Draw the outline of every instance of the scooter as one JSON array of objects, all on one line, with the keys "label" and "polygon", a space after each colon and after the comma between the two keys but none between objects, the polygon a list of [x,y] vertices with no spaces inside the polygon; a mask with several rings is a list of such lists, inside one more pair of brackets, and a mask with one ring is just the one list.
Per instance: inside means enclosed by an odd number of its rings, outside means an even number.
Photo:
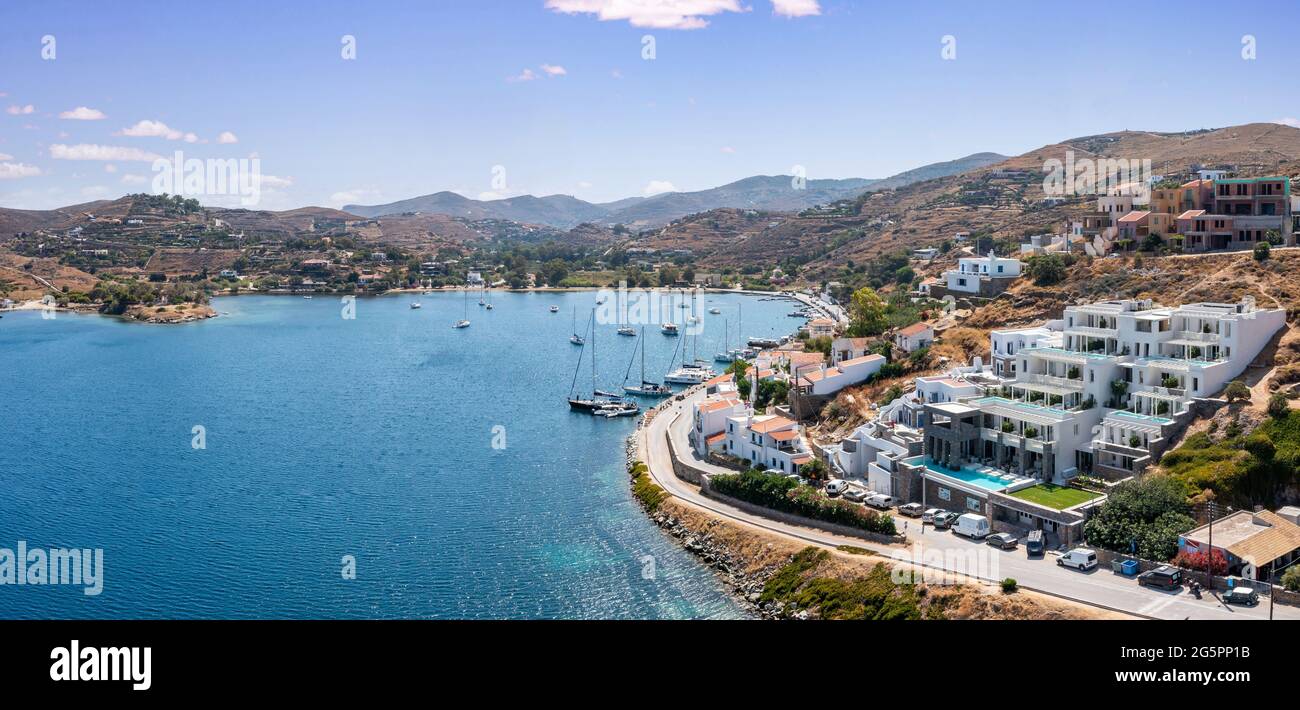
[{"label": "scooter", "polygon": [[1190,590],[1193,595],[1198,600],[1202,598],[1201,593],[1201,583],[1193,581],[1190,585]]}]

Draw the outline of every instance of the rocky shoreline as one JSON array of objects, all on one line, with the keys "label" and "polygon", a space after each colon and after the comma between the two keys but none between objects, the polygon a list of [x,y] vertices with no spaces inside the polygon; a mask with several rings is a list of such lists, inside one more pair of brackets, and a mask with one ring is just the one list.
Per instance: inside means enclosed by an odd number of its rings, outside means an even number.
[{"label": "rocky shoreline", "polygon": [[[779,565],[766,565],[755,571],[747,570],[746,560],[739,559],[728,546],[718,541],[708,529],[721,520],[714,519],[704,524],[702,529],[694,528],[672,512],[661,509],[650,511],[642,500],[636,499],[649,518],[665,533],[675,539],[680,546],[710,568],[726,585],[733,598],[744,611],[754,617],[766,619],[791,618],[808,619],[807,611],[800,611],[791,616],[786,616],[783,602],[762,603],[760,598],[767,580],[779,569]],[[630,470],[640,458],[638,441],[639,427],[637,432],[629,436],[626,443],[626,469]],[[650,412],[657,412],[657,407]]]}]

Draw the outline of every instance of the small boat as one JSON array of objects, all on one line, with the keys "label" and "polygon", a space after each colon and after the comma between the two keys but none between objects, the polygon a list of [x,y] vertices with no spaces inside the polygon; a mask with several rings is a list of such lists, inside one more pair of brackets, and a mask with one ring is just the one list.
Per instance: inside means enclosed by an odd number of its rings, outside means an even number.
[{"label": "small boat", "polygon": [[488,310],[492,310],[494,308],[493,304],[490,303],[486,305],[486,309]]},{"label": "small boat", "polygon": [[688,324],[697,324],[700,320],[698,316],[690,316],[686,319]]},{"label": "small boat", "polygon": [[721,313],[720,309],[716,307],[712,307],[707,311],[711,314],[712,314],[716,315]]},{"label": "small boat", "polygon": [[303,298],[309,300],[311,300],[313,296],[309,295],[304,295]]},{"label": "small boat", "polygon": [[569,339],[572,344],[581,346],[585,344],[585,340],[583,336],[577,333],[576,328],[576,306],[573,312],[573,333]]},{"label": "small boat", "polygon": [[420,302],[416,301],[411,303],[410,306],[411,309],[418,309],[422,308],[422,304]]},{"label": "small boat", "polygon": [[631,336],[635,337],[637,333],[636,330],[630,327],[622,327],[617,330],[617,334],[624,336]]},{"label": "small boat", "polygon": [[669,322],[661,323],[661,331],[664,335],[675,336],[679,334],[679,328],[675,323]]},{"label": "small boat", "polygon": [[665,375],[665,382],[691,385],[700,384],[711,378],[713,375],[712,371],[697,367],[685,366],[685,365]]},{"label": "small boat", "polygon": [[612,404],[601,407],[592,412],[595,415],[610,418],[625,416],[634,416],[638,414],[640,410],[637,403],[629,401],[621,401],[616,404]]},{"label": "small boat", "polygon": [[453,326],[454,328],[459,329],[469,327],[470,321],[467,316],[468,298],[468,290],[466,290],[465,295],[463,311],[464,311],[462,319],[455,322]]},{"label": "small boat", "polygon": [[[650,397],[661,397],[673,394],[672,389],[663,384],[646,380],[645,368],[644,328],[637,343],[640,348],[641,374],[641,381],[639,385],[626,385],[632,366],[632,362],[629,363],[628,370],[625,374],[623,390],[631,394]],[[637,355],[634,349],[633,358]]]},{"label": "small boat", "polygon": [[559,310],[558,306],[553,305],[549,307],[549,312],[553,313],[557,313]]},{"label": "small boat", "polygon": [[768,348],[777,347],[781,344],[780,340],[769,338],[764,338],[754,337],[748,339],[747,344],[752,347],[759,348]]}]

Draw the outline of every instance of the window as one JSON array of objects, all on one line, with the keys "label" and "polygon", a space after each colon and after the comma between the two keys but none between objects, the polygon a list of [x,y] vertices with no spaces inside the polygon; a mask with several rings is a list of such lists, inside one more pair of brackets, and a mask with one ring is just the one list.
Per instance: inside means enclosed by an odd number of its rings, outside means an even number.
[{"label": "window", "polygon": [[939,497],[941,500],[950,501],[951,499],[951,491],[947,488],[940,487],[937,492]]},{"label": "window", "polygon": [[981,510],[981,503],[977,498],[967,497],[966,501],[968,510],[977,511]]}]

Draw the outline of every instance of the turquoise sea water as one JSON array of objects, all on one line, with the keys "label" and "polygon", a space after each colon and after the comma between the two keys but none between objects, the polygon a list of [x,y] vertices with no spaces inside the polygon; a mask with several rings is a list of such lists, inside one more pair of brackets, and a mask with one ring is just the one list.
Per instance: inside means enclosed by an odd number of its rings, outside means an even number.
[{"label": "turquoise sea water", "polygon": [[[103,548],[105,590],[92,598],[69,586],[0,586],[0,618],[731,618],[742,614],[712,574],[657,530],[631,499],[624,469],[624,438],[635,429],[635,418],[606,420],[569,412],[566,402],[579,349],[568,342],[574,306],[582,329],[594,292],[494,295],[492,312],[469,302],[470,329],[451,329],[466,307],[460,294],[423,295],[421,310],[409,309],[410,295],[356,300],[356,319],[343,319],[338,297],[233,297],[213,302],[223,317],[179,326],[145,325],[96,316],[8,313],[0,322],[0,546]],[[790,303],[729,294],[707,296],[722,315],[706,315],[698,355],[707,360],[722,346],[722,319],[730,318],[733,342],[738,304],[744,302],[744,336],[774,336],[791,332]],[[636,341],[599,325],[600,384],[614,390],[624,378]],[[647,367],[662,376],[676,341],[647,326]],[[342,579],[343,556],[356,559],[356,580]],[[206,448],[193,449],[195,426],[203,427]],[[578,382],[591,386],[589,365]]]}]

